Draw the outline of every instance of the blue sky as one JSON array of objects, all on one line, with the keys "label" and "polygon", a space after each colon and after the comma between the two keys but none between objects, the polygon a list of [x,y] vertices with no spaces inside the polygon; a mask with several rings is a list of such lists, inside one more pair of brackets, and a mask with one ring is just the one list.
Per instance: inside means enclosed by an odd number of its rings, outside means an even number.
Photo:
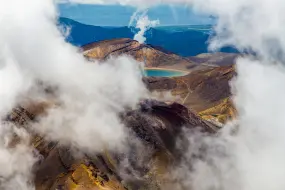
[{"label": "blue sky", "polygon": [[[136,8],[117,5],[99,5],[77,4],[59,4],[58,8],[60,12],[60,16],[70,18],[85,24],[100,26],[127,26],[129,22],[132,15],[136,10]],[[169,25],[190,25],[211,24],[212,20],[207,16],[203,15],[203,16],[193,12],[191,9],[181,6],[174,6],[162,5],[153,8],[148,11],[148,15],[152,20],[159,19],[162,26]]]}]

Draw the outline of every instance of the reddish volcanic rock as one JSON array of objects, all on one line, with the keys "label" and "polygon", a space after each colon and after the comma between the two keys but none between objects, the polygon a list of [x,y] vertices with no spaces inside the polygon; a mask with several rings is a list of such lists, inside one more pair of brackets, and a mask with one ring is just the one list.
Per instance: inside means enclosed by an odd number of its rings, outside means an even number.
[{"label": "reddish volcanic rock", "polygon": [[156,48],[149,45],[141,44],[137,41],[125,38],[120,39],[115,39],[102,41],[89,44],[82,47],[83,54],[89,59],[98,59],[100,60],[108,58],[110,56],[116,56],[125,54],[130,55],[138,61],[144,62],[146,66],[151,67],[158,67],[171,66],[179,64],[184,65],[188,67],[195,67],[196,65],[195,63],[185,58],[179,56],[170,52],[168,52],[160,48]]}]

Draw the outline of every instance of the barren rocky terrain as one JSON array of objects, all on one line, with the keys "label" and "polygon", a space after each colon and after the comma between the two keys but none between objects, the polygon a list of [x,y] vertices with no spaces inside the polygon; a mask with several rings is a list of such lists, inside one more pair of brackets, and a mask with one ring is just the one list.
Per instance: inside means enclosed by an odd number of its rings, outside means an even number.
[{"label": "barren rocky terrain", "polygon": [[[230,88],[228,82],[236,75],[233,63],[222,66],[200,65],[198,63],[158,48],[147,45],[142,45],[135,41],[128,39],[115,39],[86,45],[81,49],[88,60],[98,59],[97,60],[107,59],[111,56],[118,56],[126,53],[139,61],[144,62],[147,67],[174,68],[190,72],[186,76],[168,78],[146,77],[143,80],[149,91],[161,93],[170,92],[174,96],[178,97],[177,101],[164,102],[160,100],[150,99],[143,100],[136,109],[125,110],[120,117],[122,122],[130,132],[130,137],[126,142],[127,151],[119,153],[113,152],[106,149],[99,153],[92,154],[83,152],[79,155],[74,153],[78,151],[72,147],[64,146],[59,142],[50,141],[32,131],[32,144],[41,156],[41,158],[34,168],[35,172],[34,178],[37,190],[58,190],[62,189],[71,190],[94,190],[105,189],[112,190],[127,189],[131,190],[146,189],[163,189],[169,178],[165,176],[172,167],[180,163],[180,158],[183,153],[183,147],[177,147],[177,139],[181,140],[185,138],[183,130],[189,130],[198,129],[206,133],[215,133],[221,127],[214,122],[223,123],[237,114],[230,100]],[[7,121],[15,123],[19,128],[24,127],[30,131],[30,125],[45,116],[45,112],[54,102],[50,100],[43,102],[30,102],[24,105],[20,105],[8,115]]]}]

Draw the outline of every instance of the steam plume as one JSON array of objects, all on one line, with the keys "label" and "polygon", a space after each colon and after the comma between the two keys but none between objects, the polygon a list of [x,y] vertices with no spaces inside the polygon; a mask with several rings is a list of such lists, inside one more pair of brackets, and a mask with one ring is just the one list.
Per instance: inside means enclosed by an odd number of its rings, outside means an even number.
[{"label": "steam plume", "polygon": [[148,30],[152,27],[154,27],[158,25],[159,24],[159,20],[155,20],[151,21],[147,15],[147,11],[144,11],[140,16],[139,12],[134,13],[134,14],[131,19],[129,26],[133,24],[133,22],[136,22],[136,28],[139,29],[138,33],[134,35],[134,40],[138,41],[140,43],[145,43],[146,39],[146,37],[144,36],[147,30]]}]

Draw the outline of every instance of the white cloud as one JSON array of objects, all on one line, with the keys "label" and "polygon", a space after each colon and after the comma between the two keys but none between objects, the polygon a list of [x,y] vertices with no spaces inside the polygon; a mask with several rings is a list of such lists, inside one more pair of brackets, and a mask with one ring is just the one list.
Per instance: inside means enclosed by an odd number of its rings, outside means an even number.
[{"label": "white cloud", "polygon": [[[91,63],[86,60],[77,48],[65,42],[64,38],[56,25],[57,19],[56,7],[53,1],[47,0],[40,1],[36,0],[21,1],[17,0],[1,1],[0,14],[0,22],[1,26],[0,35],[1,68],[0,73],[0,95],[1,99],[0,110],[1,118],[4,118],[8,110],[27,97],[31,99],[40,99],[45,97],[38,89],[33,90],[38,79],[49,85],[57,87],[56,99],[60,106],[52,108],[39,123],[34,125],[34,129],[42,134],[48,139],[59,140],[64,144],[73,145],[87,151],[97,152],[106,147],[111,148],[119,148],[125,138],[124,127],[119,118],[119,113],[126,108],[135,106],[140,99],[148,95],[141,79],[141,65],[131,58],[126,56],[109,60],[103,63],[97,62]],[[28,182],[31,169],[33,156],[27,144],[20,143],[16,148],[11,150],[0,143],[0,152],[4,152],[0,161],[1,171],[8,175],[9,181],[5,178],[6,183],[3,189],[8,189],[34,189]],[[9,137],[9,132],[0,129],[0,136]],[[12,187],[15,181],[22,186]],[[16,167],[20,165],[27,168]],[[23,175],[27,178],[17,177]]]},{"label": "white cloud", "polygon": [[[285,82],[284,62],[285,38],[284,32],[285,4],[283,0],[242,0],[238,1],[226,0],[168,0],[164,1],[156,0],[147,1],[143,0],[122,0],[117,2],[124,5],[128,4],[142,8],[159,3],[186,3],[192,5],[195,10],[215,15],[219,17],[216,31],[218,35],[213,41],[211,47],[216,48],[225,45],[234,45],[240,49],[251,49],[260,55],[259,61],[253,61],[249,58],[241,59],[237,62],[238,77],[233,83],[237,108],[239,112],[239,117],[237,122],[239,129],[234,137],[225,131],[216,138],[209,137],[203,143],[211,146],[204,156],[214,164],[208,164],[202,160],[198,160],[194,172],[186,170],[186,182],[193,181],[193,190],[220,189],[265,190],[270,189],[281,190],[285,188],[284,180],[285,138],[284,103],[285,92],[282,87]],[[59,99],[61,106],[50,111],[48,116],[42,120],[37,130],[45,134],[50,138],[61,140],[90,151],[99,151],[106,144],[113,148],[120,144],[124,136],[123,127],[118,117],[118,113],[126,107],[132,107],[146,94],[140,79],[140,73],[138,63],[127,57],[110,60],[104,64],[87,62],[76,48],[65,42],[55,24],[57,15],[55,4],[50,0],[12,0],[6,1],[2,0],[0,8],[0,19],[1,79],[0,84],[1,107],[0,114],[4,113],[18,101],[18,97],[26,93],[33,84],[34,79],[40,79],[48,83],[59,87]],[[0,150],[3,154],[1,169],[9,174],[13,172],[12,179],[29,188],[27,181],[29,176],[24,174],[29,173],[33,160],[30,151],[22,151],[28,149],[25,143],[24,148],[15,149],[13,153],[2,143]],[[74,1],[69,2],[94,3],[114,3],[115,1]],[[214,150],[220,147],[224,148],[222,152],[228,156],[220,158]],[[10,132],[0,129],[0,136],[9,137]],[[191,148],[199,147],[199,141],[193,141]],[[28,153],[22,161],[20,153]],[[228,166],[236,166],[235,171],[229,170]],[[26,165],[27,168],[17,167],[19,164]],[[18,178],[20,174],[28,177]],[[7,185],[6,189],[14,189]],[[192,157],[191,151],[187,157]],[[228,163],[224,167],[221,163]],[[210,178],[218,173],[214,178]]]},{"label": "white cloud", "polygon": [[85,4],[97,4],[102,5],[117,4],[127,6],[134,6],[140,8],[145,8],[160,4],[171,3],[175,3],[184,4],[190,2],[187,0],[157,0],[151,1],[153,0],[59,0],[58,2],[64,3],[68,3]]},{"label": "white cloud", "polygon": [[159,20],[149,20],[149,18],[147,15],[147,11],[143,11],[142,13],[138,12],[135,12],[131,19],[129,26],[133,25],[135,22],[135,28],[139,29],[139,30],[134,36],[134,40],[135,40],[142,44],[143,43],[145,43],[146,39],[145,34],[149,29],[158,25],[159,25]]}]

